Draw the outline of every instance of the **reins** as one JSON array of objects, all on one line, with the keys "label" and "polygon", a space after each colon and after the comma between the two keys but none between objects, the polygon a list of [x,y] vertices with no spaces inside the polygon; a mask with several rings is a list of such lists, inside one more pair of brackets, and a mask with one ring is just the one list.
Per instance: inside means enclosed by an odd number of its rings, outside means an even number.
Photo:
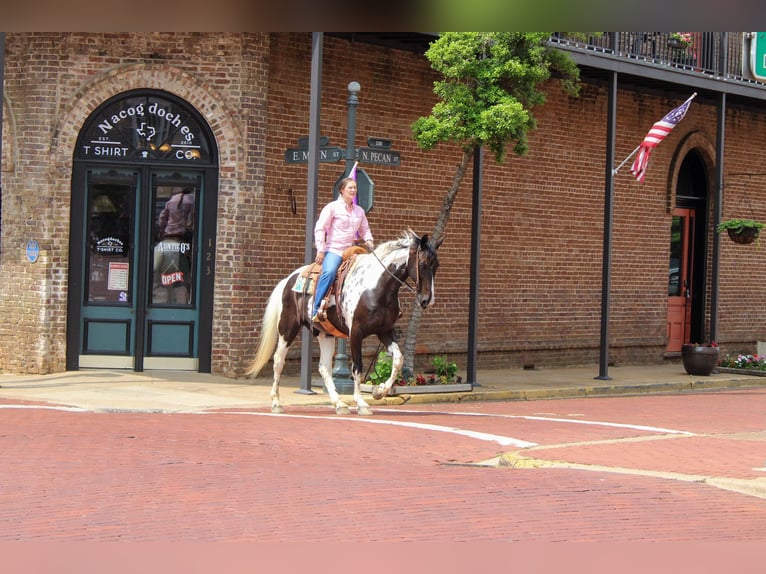
[{"label": "reins", "polygon": [[[407,282],[408,277],[403,281],[398,278],[395,274],[391,272],[388,268],[377,255],[374,251],[369,251],[381,265],[386,272],[398,282],[402,286],[404,286],[414,292],[416,291],[416,287],[414,288]],[[420,247],[418,245],[416,252],[416,286],[419,282],[419,264],[417,261],[417,257],[420,251]],[[409,256],[408,259],[409,262]]]}]

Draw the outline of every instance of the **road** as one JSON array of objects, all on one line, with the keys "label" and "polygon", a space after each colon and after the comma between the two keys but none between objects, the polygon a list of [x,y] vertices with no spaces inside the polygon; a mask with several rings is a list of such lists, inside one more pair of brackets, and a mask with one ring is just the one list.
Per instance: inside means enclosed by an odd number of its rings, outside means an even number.
[{"label": "road", "polygon": [[766,389],[688,394],[536,401],[377,407],[374,417],[338,416],[328,407],[292,407],[283,416],[255,410],[220,410],[183,414],[140,412],[86,412],[0,399],[0,541],[256,541],[357,540],[369,542],[624,541],[763,542],[766,535]]}]

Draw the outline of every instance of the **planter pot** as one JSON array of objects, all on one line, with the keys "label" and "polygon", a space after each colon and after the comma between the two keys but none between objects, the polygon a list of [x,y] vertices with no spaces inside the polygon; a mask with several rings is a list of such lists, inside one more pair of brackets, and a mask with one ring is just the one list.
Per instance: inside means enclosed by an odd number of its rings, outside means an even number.
[{"label": "planter pot", "polygon": [[[456,383],[454,384],[416,385],[417,386],[402,386],[394,385],[391,390],[389,396],[413,394],[435,393],[454,392],[464,392],[473,390],[471,383]],[[375,385],[367,384],[361,384],[360,389],[362,392],[371,393]]]},{"label": "planter pot", "polygon": [[731,240],[740,244],[749,244],[754,242],[759,237],[759,229],[752,227],[746,227],[739,231],[732,229],[727,229],[727,232]]},{"label": "planter pot", "polygon": [[687,344],[682,346],[682,360],[684,368],[689,375],[702,376],[709,376],[717,365],[720,357],[720,349],[716,347],[699,346]]}]

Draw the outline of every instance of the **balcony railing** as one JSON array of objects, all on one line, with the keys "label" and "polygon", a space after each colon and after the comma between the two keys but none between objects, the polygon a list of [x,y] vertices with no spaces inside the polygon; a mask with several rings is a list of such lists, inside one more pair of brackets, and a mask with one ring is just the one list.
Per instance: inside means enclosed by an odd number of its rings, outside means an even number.
[{"label": "balcony railing", "polygon": [[585,39],[570,37],[562,33],[554,34],[549,41],[570,49],[585,50],[606,55],[629,59],[650,65],[664,66],[674,70],[680,70],[707,75],[711,79],[731,80],[766,87],[766,83],[756,81],[750,78],[747,73],[748,66],[747,55],[743,55],[743,44],[746,32],[689,32],[691,42],[685,45],[679,45],[672,32],[605,32],[592,35]]}]

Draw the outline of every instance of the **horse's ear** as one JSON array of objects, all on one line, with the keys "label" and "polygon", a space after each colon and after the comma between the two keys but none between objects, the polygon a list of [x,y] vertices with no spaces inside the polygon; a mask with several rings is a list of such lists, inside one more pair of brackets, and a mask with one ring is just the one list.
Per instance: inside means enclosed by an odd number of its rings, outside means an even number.
[{"label": "horse's ear", "polygon": [[433,248],[434,250],[438,250],[438,249],[444,240],[445,236],[443,233],[439,238],[439,239],[434,242],[433,244]]}]

